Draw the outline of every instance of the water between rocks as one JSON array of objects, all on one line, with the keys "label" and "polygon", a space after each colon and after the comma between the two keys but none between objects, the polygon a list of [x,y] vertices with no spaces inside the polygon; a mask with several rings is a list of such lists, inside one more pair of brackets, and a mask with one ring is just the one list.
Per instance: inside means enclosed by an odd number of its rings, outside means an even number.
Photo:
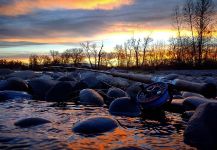
[{"label": "water between rocks", "polygon": [[[186,126],[186,122],[181,118],[180,114],[174,113],[166,112],[164,117],[157,119],[147,119],[140,117],[132,117],[111,116],[108,112],[108,108],[77,105],[73,103],[69,103],[66,107],[53,107],[51,103],[42,101],[20,100],[12,100],[0,103],[0,149],[74,149],[112,149],[130,146],[132,146],[144,149],[156,149],[154,150],[163,149],[167,150],[182,149],[196,149],[186,145],[183,141],[183,131]],[[73,133],[72,128],[76,122],[94,116],[109,116],[115,118],[121,125],[121,127],[117,128],[113,131],[104,133],[99,135],[86,136]],[[14,126],[14,122],[20,119],[28,117],[39,117],[50,120],[52,123],[45,124],[28,128],[21,128]]]}]

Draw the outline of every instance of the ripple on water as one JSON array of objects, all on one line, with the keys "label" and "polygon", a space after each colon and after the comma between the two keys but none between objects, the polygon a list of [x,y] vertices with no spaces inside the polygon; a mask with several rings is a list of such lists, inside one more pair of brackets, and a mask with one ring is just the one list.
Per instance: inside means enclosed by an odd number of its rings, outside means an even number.
[{"label": "ripple on water", "polygon": [[[194,149],[183,143],[183,131],[187,123],[183,121],[179,114],[166,112],[162,117],[149,119],[145,117],[130,117],[112,116],[108,113],[108,109],[103,107],[97,107],[77,105],[71,102],[66,108],[52,107],[52,103],[49,103],[41,101],[8,101],[0,104],[0,114],[5,114],[0,116],[0,149],[9,149],[13,148],[26,149],[112,149],[129,146],[150,149]],[[93,117],[96,116],[110,116],[117,120],[122,125],[112,132],[108,132],[95,136],[87,137],[76,134],[71,130],[73,125],[78,121],[83,120],[89,117]],[[14,121],[27,117],[40,117],[51,121],[52,123],[37,126],[24,129],[14,126]]]}]

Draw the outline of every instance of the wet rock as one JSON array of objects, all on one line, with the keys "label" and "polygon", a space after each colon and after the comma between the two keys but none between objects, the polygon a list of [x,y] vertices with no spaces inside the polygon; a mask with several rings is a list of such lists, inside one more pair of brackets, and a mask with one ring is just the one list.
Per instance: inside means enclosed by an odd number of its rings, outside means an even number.
[{"label": "wet rock", "polygon": [[204,98],[193,96],[191,97],[189,97],[185,98],[183,104],[186,110],[192,110],[196,109],[199,105],[206,103],[213,102],[217,102],[216,100]]},{"label": "wet rock", "polygon": [[84,134],[97,134],[107,132],[113,130],[119,126],[118,122],[115,120],[111,118],[107,117],[93,117],[95,118],[90,118],[83,121],[79,122],[75,124],[72,130],[77,133]]},{"label": "wet rock", "polygon": [[30,127],[44,124],[49,123],[50,123],[50,121],[42,118],[27,118],[19,120],[13,124],[16,126],[18,126],[22,128],[26,128]]},{"label": "wet rock", "polygon": [[55,101],[60,102],[71,101],[75,95],[74,95],[77,90],[75,84],[76,86],[76,82],[72,82],[65,81],[61,82],[60,82],[56,84],[50,89],[48,91],[45,97],[45,100],[50,101]]},{"label": "wet rock", "polygon": [[182,117],[186,119],[190,119],[193,115],[195,112],[196,111],[185,111],[182,115]]},{"label": "wet rock", "polygon": [[1,91],[5,90],[9,90],[22,91],[28,91],[28,87],[27,83],[23,80],[19,78],[13,77],[14,78],[10,78],[6,80],[2,83],[1,82],[0,89]]},{"label": "wet rock", "polygon": [[184,111],[185,111],[185,109],[183,105],[184,99],[173,99],[169,105],[167,105],[166,109],[169,111],[173,112],[180,113]]},{"label": "wet rock", "polygon": [[99,93],[92,89],[84,89],[80,91],[79,95],[80,103],[86,105],[91,105],[102,106],[104,104],[104,100],[103,98]]},{"label": "wet rock", "polygon": [[38,76],[34,71],[26,70],[28,71],[21,71],[12,73],[7,76],[8,78],[12,77],[16,77],[26,80],[27,79],[31,79]]},{"label": "wet rock", "polygon": [[32,99],[32,96],[29,94],[25,92],[17,91],[0,91],[0,101],[3,101],[11,99]]},{"label": "wet rock", "polygon": [[110,104],[109,109],[110,114],[114,115],[123,116],[135,117],[141,115],[141,112],[137,104],[130,99],[131,98],[125,97],[121,97],[123,98],[118,98],[116,99]]},{"label": "wet rock", "polygon": [[113,98],[113,99],[123,97],[127,97],[128,95],[126,92],[119,88],[109,88],[108,93],[107,91],[107,96]]},{"label": "wet rock", "polygon": [[33,95],[34,99],[43,100],[45,99],[46,94],[50,88],[51,89],[56,83],[57,85],[57,81],[53,80],[39,79],[33,79],[29,81],[28,86],[29,84],[30,93]]},{"label": "wet rock", "polygon": [[188,123],[188,125],[184,132],[184,139],[185,143],[189,144],[198,148],[199,149],[217,149],[217,143],[216,145],[217,137],[217,112],[217,103],[207,103],[199,106],[196,110],[194,114],[190,119]]},{"label": "wet rock", "polygon": [[183,92],[182,95],[183,98],[191,97],[194,96],[204,98],[204,96],[200,94],[196,93],[188,92]]}]

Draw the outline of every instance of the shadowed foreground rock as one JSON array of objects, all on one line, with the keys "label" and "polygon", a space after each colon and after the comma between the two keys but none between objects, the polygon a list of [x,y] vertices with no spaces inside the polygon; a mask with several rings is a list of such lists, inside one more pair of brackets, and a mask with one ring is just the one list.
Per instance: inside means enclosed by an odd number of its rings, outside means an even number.
[{"label": "shadowed foreground rock", "polygon": [[118,122],[115,120],[111,118],[107,117],[97,117],[93,118],[90,118],[86,120],[79,122],[75,124],[72,130],[77,133],[84,134],[97,134],[107,132],[113,130],[119,126]]},{"label": "shadowed foreground rock", "polygon": [[185,143],[186,143],[199,148],[200,149],[217,149],[217,107],[217,103],[207,103],[199,106],[196,110],[194,114],[190,119],[188,123],[188,125],[184,132],[184,139]]},{"label": "shadowed foreground rock", "polygon": [[29,94],[25,92],[17,91],[0,91],[0,102],[3,101],[11,99],[32,99],[32,96]]},{"label": "shadowed foreground rock", "polygon": [[80,103],[86,105],[91,105],[102,106],[104,104],[104,100],[103,98],[99,93],[92,89],[85,89],[81,90],[79,95]]},{"label": "shadowed foreground rock", "polygon": [[130,98],[126,97],[121,97],[123,98],[118,98],[116,99],[110,104],[109,111],[112,115],[124,116],[135,117],[140,115],[141,113],[140,109],[139,108],[136,103],[131,100]]},{"label": "shadowed foreground rock", "polygon": [[27,118],[19,120],[13,124],[16,126],[18,126],[22,128],[26,128],[30,127],[44,124],[49,123],[50,123],[50,121],[42,118]]},{"label": "shadowed foreground rock", "polygon": [[1,90],[8,90],[23,91],[28,91],[28,86],[26,82],[22,79],[15,77],[11,77],[13,78],[10,78],[6,80],[2,83],[1,82],[0,89]]}]

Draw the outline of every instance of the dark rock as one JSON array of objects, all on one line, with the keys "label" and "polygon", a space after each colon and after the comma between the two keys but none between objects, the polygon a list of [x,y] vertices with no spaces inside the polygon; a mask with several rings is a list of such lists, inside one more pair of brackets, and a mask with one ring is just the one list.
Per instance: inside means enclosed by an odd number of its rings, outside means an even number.
[{"label": "dark rock", "polygon": [[119,126],[118,122],[115,120],[111,118],[105,117],[93,117],[95,118],[90,118],[83,121],[79,122],[75,124],[72,130],[77,133],[84,134],[97,134],[107,132],[113,130]]},{"label": "dark rock", "polygon": [[50,121],[42,118],[27,118],[19,120],[13,124],[16,126],[18,126],[22,128],[26,128],[30,127],[44,124],[49,123],[50,123]]},{"label": "dark rock", "polygon": [[204,98],[204,96],[197,93],[187,92],[183,92],[182,95],[183,98],[191,97],[194,96]]},{"label": "dark rock", "polygon": [[123,98],[118,98],[116,99],[110,104],[109,109],[110,114],[114,115],[123,116],[135,117],[141,115],[141,112],[137,104],[130,99],[131,98],[125,97],[121,97]]},{"label": "dark rock", "polygon": [[168,80],[173,80],[179,77],[179,75],[175,74],[169,74],[163,77]]},{"label": "dark rock", "polygon": [[70,101],[74,98],[76,89],[76,82],[62,81],[64,82],[60,82],[55,85],[50,89],[48,91],[45,97],[45,100],[49,101],[53,101],[62,102]]},{"label": "dark rock", "polygon": [[13,77],[14,78],[10,78],[6,80],[0,85],[0,89],[1,91],[5,90],[9,90],[22,91],[28,91],[28,87],[27,83],[23,80],[19,78]]},{"label": "dark rock", "polygon": [[89,87],[87,88],[101,89],[105,89],[109,87],[104,83],[97,79],[96,76],[91,76],[86,78],[85,78],[80,81],[84,83]]},{"label": "dark rock", "polygon": [[104,104],[104,100],[103,98],[99,93],[92,89],[85,89],[81,90],[79,95],[80,103],[86,105],[91,105],[102,106]]},{"label": "dark rock", "polygon": [[25,92],[17,91],[0,91],[0,101],[3,101],[11,99],[32,99],[32,96],[29,94]]},{"label": "dark rock", "polygon": [[185,109],[183,105],[184,99],[173,99],[169,105],[167,105],[166,109],[169,111],[173,112],[180,113],[184,111],[185,111]]},{"label": "dark rock", "polygon": [[128,95],[126,92],[119,88],[109,88],[108,93],[107,91],[107,96],[115,99],[116,98],[125,97],[129,96]]},{"label": "dark rock", "polygon": [[5,76],[14,72],[13,70],[5,68],[1,68],[3,69],[0,69],[0,76]]},{"label": "dark rock", "polygon": [[68,76],[64,76],[60,77],[56,80],[61,81],[76,81],[76,79],[72,77]]},{"label": "dark rock", "polygon": [[213,102],[217,102],[216,100],[204,98],[193,96],[191,97],[189,97],[185,98],[183,104],[186,110],[192,110],[196,109],[199,105],[206,103]]},{"label": "dark rock", "polygon": [[136,101],[137,95],[141,89],[140,86],[143,84],[138,82],[136,83],[135,83],[130,86],[126,89],[126,91],[130,97],[133,101]]},{"label": "dark rock", "polygon": [[190,119],[193,115],[195,112],[196,111],[185,111],[182,115],[182,117],[186,119]]},{"label": "dark rock", "polygon": [[24,71],[14,72],[12,73],[7,76],[8,78],[12,77],[16,77],[26,80],[27,79],[31,79],[38,76],[34,71],[26,70],[28,71]]},{"label": "dark rock", "polygon": [[217,137],[217,112],[217,103],[207,103],[199,106],[196,110],[194,114],[190,119],[188,123],[188,125],[184,132],[184,139],[185,143],[189,144],[198,148],[199,149],[217,149],[217,143],[216,145]]},{"label": "dark rock", "polygon": [[44,100],[47,92],[48,92],[48,90],[52,88],[57,82],[58,81],[53,80],[37,79],[32,79],[34,80],[30,80],[28,84],[29,85],[30,93],[33,95],[34,99],[40,100]]},{"label": "dark rock", "polygon": [[128,147],[123,147],[115,149],[113,150],[150,150],[147,148],[142,148],[131,146],[126,146]]}]

